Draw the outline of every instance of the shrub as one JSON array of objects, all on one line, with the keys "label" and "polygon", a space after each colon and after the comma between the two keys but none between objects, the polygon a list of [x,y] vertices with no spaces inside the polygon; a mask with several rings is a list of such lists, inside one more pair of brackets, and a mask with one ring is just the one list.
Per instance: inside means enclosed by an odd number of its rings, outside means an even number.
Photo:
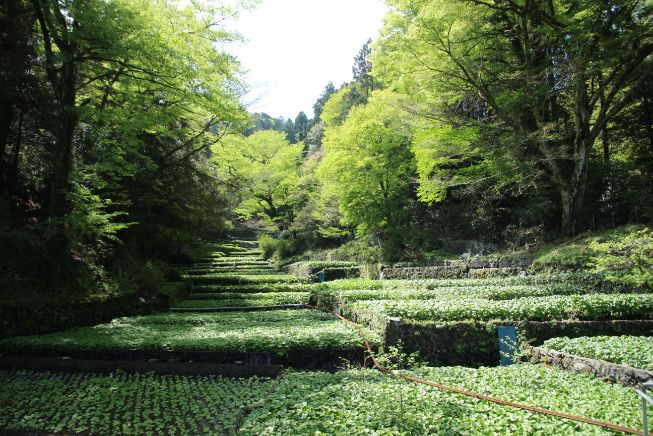
[{"label": "shrub", "polygon": [[622,237],[603,242],[592,242],[589,247],[595,252],[590,261],[593,271],[606,274],[606,279],[612,281],[624,281],[639,286],[653,288],[653,229],[643,229],[638,231],[628,233]]}]

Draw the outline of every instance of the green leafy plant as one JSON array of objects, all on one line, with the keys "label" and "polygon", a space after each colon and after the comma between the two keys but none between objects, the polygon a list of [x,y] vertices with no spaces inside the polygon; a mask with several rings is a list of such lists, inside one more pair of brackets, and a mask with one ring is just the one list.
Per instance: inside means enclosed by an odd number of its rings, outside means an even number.
[{"label": "green leafy plant", "polygon": [[[194,350],[232,352],[269,352],[285,355],[299,349],[360,349],[363,341],[354,329],[332,316],[315,310],[298,309],[255,312],[235,312],[202,314],[192,313],[171,313],[147,316],[115,319],[111,323],[79,328],[40,336],[23,336],[0,341],[0,347],[13,349],[30,348],[53,348],[71,350],[159,350],[190,351]],[[370,331],[365,331],[373,344],[378,344],[380,339]]]},{"label": "green leafy plant", "polygon": [[573,338],[563,337],[550,339],[544,342],[542,347],[579,356],[603,360],[614,363],[620,364],[624,364],[638,368],[653,371],[653,337],[637,336],[595,336],[591,337],[581,337]]},{"label": "green leafy plant", "polygon": [[205,298],[199,299],[195,298],[184,301],[175,306],[188,308],[195,307],[236,307],[259,306],[267,306],[289,304],[308,304],[309,292],[269,292],[267,293],[233,293],[211,294],[203,294],[214,298]]},{"label": "green leafy plant", "polygon": [[625,319],[650,319],[653,315],[653,294],[644,294],[630,295],[616,294],[610,295],[596,294],[588,295],[529,297],[508,300],[494,301],[478,299],[444,300],[396,300],[360,301],[348,305],[347,310],[354,314],[361,320],[371,320],[377,314],[404,318],[419,321],[451,321],[474,320],[482,321],[499,320],[513,321],[526,320],[565,320],[569,319],[590,320]]},{"label": "green leafy plant", "polygon": [[[372,370],[346,370],[332,374],[322,373],[291,372],[284,375],[275,391],[257,408],[247,415],[239,429],[240,435],[351,434],[405,435],[430,434],[533,434],[602,433],[602,429],[588,425],[490,403],[410,382],[405,383],[401,400],[404,413],[400,414],[396,379]],[[617,385],[607,384],[590,376],[525,364],[481,369],[457,367],[423,368],[413,371],[417,376],[443,384],[551,409],[638,428],[641,424],[639,400],[630,389]]]},{"label": "green leafy plant", "polygon": [[637,286],[647,287],[653,290],[653,229],[644,229],[629,233],[622,237],[613,239],[603,242],[592,242],[589,247],[596,253],[591,257],[590,264],[594,272],[605,273],[608,280],[613,281],[624,281]]},{"label": "green leafy plant", "polygon": [[128,374],[119,371],[108,375],[55,373],[23,371],[0,371],[0,428],[2,432],[116,434],[173,434],[190,435],[197,434],[200,427],[203,434],[226,434],[234,432],[243,408],[258,399],[265,398],[273,388],[273,382],[268,379],[253,377],[243,379],[227,378],[219,376],[190,376],[143,374]]}]

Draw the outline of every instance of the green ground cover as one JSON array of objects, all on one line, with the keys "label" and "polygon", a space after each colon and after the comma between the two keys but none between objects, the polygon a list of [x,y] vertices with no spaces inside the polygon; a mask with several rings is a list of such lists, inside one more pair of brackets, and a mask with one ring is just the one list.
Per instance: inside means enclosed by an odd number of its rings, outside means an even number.
[{"label": "green ground cover", "polygon": [[616,294],[622,292],[618,289],[612,288],[597,288],[578,285],[574,284],[556,283],[545,285],[505,285],[499,284],[468,286],[463,281],[459,286],[445,287],[438,287],[431,289],[416,288],[398,289],[338,290],[320,286],[316,286],[312,292],[311,301],[319,307],[330,310],[335,304],[342,305],[358,301],[373,300],[453,300],[468,299],[507,300],[526,297],[538,297],[560,295],[584,295],[597,293],[604,294]]},{"label": "green ground cover", "polygon": [[520,276],[515,276],[500,278],[466,279],[434,279],[412,280],[383,280],[361,279],[350,279],[338,280],[321,284],[322,288],[333,290],[359,290],[382,289],[431,289],[457,287],[500,286],[534,286],[558,284],[577,285],[589,289],[607,288],[627,291],[632,289],[632,286],[626,283],[605,283],[605,276],[601,274],[580,272],[547,274]]},{"label": "green ground cover", "polygon": [[257,258],[249,259],[244,259],[241,257],[237,258],[229,257],[222,257],[213,259],[209,262],[199,262],[195,265],[235,265],[242,265],[240,266],[249,265],[259,265],[270,266],[270,263],[268,261]]},{"label": "green ground cover", "polygon": [[0,371],[0,433],[25,431],[38,433],[91,434],[118,434],[151,435],[158,434],[181,435],[216,435],[233,433],[245,409],[249,404],[267,397],[273,386],[274,381],[259,378],[233,379],[216,376],[191,377],[187,376],[163,376],[151,374],[128,374],[120,372],[107,375],[12,371]]},{"label": "green ground cover", "polygon": [[315,284],[303,283],[262,283],[260,284],[247,284],[225,285],[197,285],[193,288],[195,292],[191,295],[209,294],[230,293],[254,293],[277,292],[309,292],[314,288]]},{"label": "green ground cover", "polygon": [[233,293],[211,294],[200,294],[200,296],[218,297],[220,298],[197,298],[197,295],[191,295],[192,299],[188,299],[176,305],[176,307],[186,308],[201,307],[239,307],[262,306],[268,306],[284,304],[298,304],[300,303],[307,304],[309,299],[309,292],[270,292],[268,293]]},{"label": "green ground cover", "polygon": [[257,270],[276,271],[272,268],[260,265],[229,265],[225,266],[215,266],[197,267],[187,268],[182,270],[190,274],[193,273],[200,273],[219,272],[228,271],[236,273],[247,273],[252,270],[257,271]]},{"label": "green ground cover", "polygon": [[[398,380],[371,370],[352,370],[335,373],[286,373],[274,393],[246,417],[238,433],[242,435],[281,435],[372,434],[379,435],[472,434],[476,435],[531,434],[615,434],[593,426],[520,410],[438,390],[434,388]],[[636,428],[641,427],[640,402],[633,390],[618,385],[608,384],[586,375],[525,364],[504,367],[474,369],[461,367],[424,368],[417,371],[418,376],[442,383],[528,404],[612,422]]]},{"label": "green ground cover", "polygon": [[622,294],[595,294],[593,295],[575,295],[536,297],[529,297],[496,301],[477,299],[445,300],[396,300],[360,301],[348,305],[348,311],[356,316],[358,320],[371,322],[373,318],[383,315],[404,318],[417,321],[452,321],[475,320],[479,321],[502,320],[508,321],[531,320],[535,321],[568,320],[649,319],[653,318],[653,294],[626,295]]},{"label": "green ground cover", "polygon": [[231,274],[211,274],[192,276],[194,275],[183,275],[182,277],[186,280],[192,281],[196,284],[250,284],[279,283],[308,283],[309,280],[306,278],[295,276],[276,274],[251,275],[230,273]]},{"label": "green ground cover", "polygon": [[603,360],[614,363],[628,365],[634,367],[653,371],[653,337],[639,336],[595,336],[593,337],[581,337],[573,338],[563,337],[550,339],[544,342],[542,347],[579,356]]},{"label": "green ground cover", "polygon": [[196,270],[184,271],[184,278],[188,280],[196,280],[197,276],[220,275],[244,275],[249,276],[253,275],[260,276],[278,276],[284,274],[274,270],[265,268],[238,269],[230,268],[210,268],[212,269],[200,270]]},{"label": "green ground cover", "polygon": [[[615,434],[601,428],[495,404],[396,379],[372,370],[351,370],[335,372],[288,372],[277,382],[259,378],[229,379],[217,376],[162,376],[151,374],[128,375],[120,372],[108,375],[80,374],[59,374],[22,371],[0,371],[0,428],[4,430],[102,434],[193,434],[285,435],[362,434],[390,435],[447,434]],[[641,426],[639,400],[632,390],[618,385],[608,384],[587,375],[523,364],[506,367],[472,369],[460,367],[421,368],[414,371],[422,378],[511,400],[636,428]]]},{"label": "green ground cover", "polygon": [[[83,327],[45,335],[16,337],[0,341],[0,347],[58,348],[80,350],[137,350],[206,351],[233,352],[271,352],[284,355],[298,349],[346,349],[359,348],[363,345],[360,336],[354,329],[330,315],[318,311],[317,310],[278,310],[265,312],[191,313],[169,313],[156,315],[116,319],[109,323],[90,327]],[[371,332],[367,332],[376,344],[378,340]]]}]

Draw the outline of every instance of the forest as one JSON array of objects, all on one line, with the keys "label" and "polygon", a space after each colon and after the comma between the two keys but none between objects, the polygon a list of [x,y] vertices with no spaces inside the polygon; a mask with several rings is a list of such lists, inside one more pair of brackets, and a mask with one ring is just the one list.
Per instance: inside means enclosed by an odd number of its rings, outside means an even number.
[{"label": "forest", "polygon": [[335,250],[335,257],[368,262],[427,262],[466,252],[473,254],[517,249],[633,223],[650,223],[653,216],[653,102],[651,4],[641,1],[391,1],[381,32],[365,43],[354,60],[351,81],[337,86],[329,82],[315,101],[313,119],[301,111],[293,121],[247,111],[241,100],[247,88],[238,59],[228,53],[241,36],[222,25],[247,6],[143,1],[77,2],[7,0],[3,8],[1,137],[2,288],[74,291],[100,286],[107,290],[152,288],[165,274],[165,267],[190,241],[221,236],[236,227],[260,234],[268,254],[277,258],[308,257]]},{"label": "forest", "polygon": [[[388,0],[380,31],[354,46],[350,80],[326,83],[311,107],[290,119],[255,110],[248,100],[254,86],[236,49],[249,43],[234,23],[270,0],[3,0],[0,11],[0,434],[219,435],[648,434],[647,419],[653,412],[653,326],[653,0]],[[306,79],[320,66],[302,64],[302,53],[291,53]]]}]

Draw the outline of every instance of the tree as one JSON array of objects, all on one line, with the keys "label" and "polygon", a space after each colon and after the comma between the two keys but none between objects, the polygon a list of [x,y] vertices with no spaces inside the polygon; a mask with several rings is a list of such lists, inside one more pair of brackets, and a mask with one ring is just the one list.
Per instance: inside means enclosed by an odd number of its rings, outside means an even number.
[{"label": "tree", "polygon": [[352,68],[353,77],[353,81],[351,85],[352,91],[348,96],[352,101],[352,105],[365,103],[369,97],[370,93],[375,87],[374,80],[372,74],[372,64],[370,60],[370,56],[372,52],[371,46],[372,40],[368,39],[354,59],[354,64]]},{"label": "tree", "polygon": [[373,93],[367,105],[354,107],[342,126],[331,126],[326,129],[324,143],[325,155],[317,173],[324,185],[325,195],[334,195],[338,198],[344,224],[356,227],[363,236],[373,234],[385,239],[394,239],[399,237],[394,231],[399,228],[399,224],[403,218],[403,209],[412,199],[412,182],[415,172],[413,157],[410,148],[410,130],[403,118],[406,114],[399,109],[397,96],[389,92],[379,91]]},{"label": "tree", "polygon": [[314,122],[319,119],[325,104],[329,99],[331,95],[335,93],[336,91],[335,87],[332,82],[329,82],[313,106],[314,114]]},{"label": "tree", "polygon": [[576,0],[544,2],[461,0],[454,2],[397,0],[392,2],[397,12],[391,16],[380,43],[378,76],[396,88],[417,96],[427,107],[425,113],[438,120],[454,115],[458,121],[482,123],[519,140],[513,152],[536,162],[531,168],[544,168],[559,191],[564,233],[573,234],[582,209],[588,175],[590,155],[597,139],[601,137],[608,124],[642,93],[641,86],[649,75],[653,45],[651,41],[651,7],[642,1],[626,0],[603,2]]},{"label": "tree", "polygon": [[302,141],[305,139],[307,134],[310,127],[310,123],[308,118],[304,112],[300,111],[296,117],[294,122],[295,130],[296,137],[298,141]]},{"label": "tree", "polygon": [[218,166],[220,176],[224,183],[232,187],[234,195],[233,207],[241,218],[248,219],[253,217],[261,219],[281,230],[286,229],[294,219],[293,196],[298,180],[298,171],[302,150],[302,144],[289,144],[284,133],[269,130],[256,132],[248,137],[232,136],[225,143],[215,147],[213,160]]},{"label": "tree", "polygon": [[342,124],[345,120],[352,106],[349,104],[349,100],[347,97],[350,91],[350,87],[344,86],[333,94],[325,104],[321,113],[321,120],[328,126],[334,127]]},{"label": "tree", "polygon": [[[199,232],[197,223],[213,213],[214,230],[221,226],[225,202],[208,160],[209,148],[231,130],[241,128],[247,120],[240,99],[243,89],[237,60],[219,47],[237,36],[219,26],[222,19],[235,13],[232,8],[198,2],[184,6],[173,2],[152,2],[148,0],[77,1],[40,0],[12,1],[6,5],[7,19],[14,19],[8,29],[7,51],[16,62],[15,68],[1,67],[9,85],[2,90],[3,152],[2,178],[12,199],[1,204],[3,216],[8,209],[16,223],[14,230],[29,233],[31,240],[41,241],[49,264],[34,266],[50,273],[49,287],[69,286],[72,277],[103,281],[107,271],[119,261],[113,255],[117,247],[136,247],[129,255],[165,256],[178,239],[170,236]],[[165,235],[168,246],[154,246]],[[13,143],[11,154],[6,152],[9,140]]]},{"label": "tree", "polygon": [[292,119],[287,119],[284,125],[284,130],[287,136],[289,143],[294,144],[298,141],[297,140],[295,132],[295,127]]}]

